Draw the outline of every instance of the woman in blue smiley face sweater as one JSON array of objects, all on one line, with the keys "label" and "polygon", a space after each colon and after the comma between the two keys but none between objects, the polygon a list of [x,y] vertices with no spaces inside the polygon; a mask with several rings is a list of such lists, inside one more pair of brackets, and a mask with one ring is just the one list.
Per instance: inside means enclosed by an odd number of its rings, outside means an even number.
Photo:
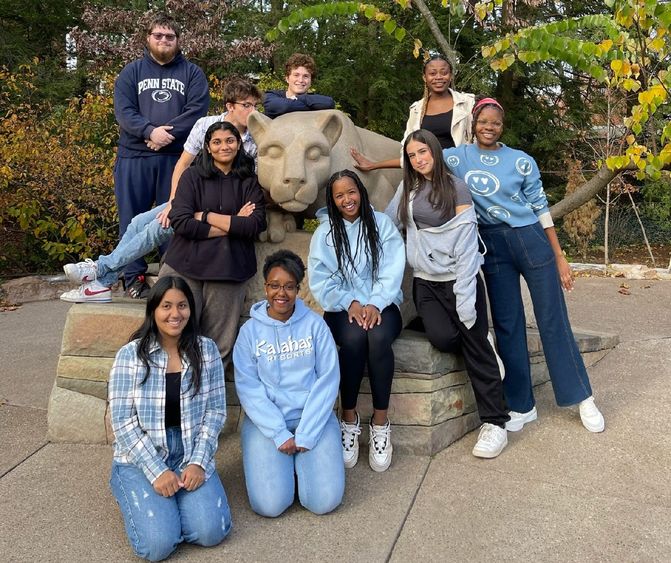
[{"label": "woman in blue smiley face sweater", "polygon": [[536,162],[527,154],[498,142],[503,130],[504,110],[493,98],[485,98],[476,104],[473,111],[474,144],[443,150],[444,160],[456,176],[463,179],[469,187],[477,213],[480,234],[487,248],[483,268],[499,352],[505,367],[504,389],[511,419],[506,425],[508,431],[518,431],[537,418],[531,378],[526,336],[526,322],[520,287],[520,275],[524,278],[529,289],[557,404],[561,406],[578,405],[582,423],[590,432],[602,432],[605,420],[594,403],[590,382],[571,329],[562,289],[570,290],[574,287],[571,270],[559,244]]},{"label": "woman in blue smiley face sweater", "polygon": [[339,387],[339,372],[336,346],[330,331],[321,317],[307,307],[297,295],[305,270],[302,260],[291,251],[281,250],[266,258],[263,271],[267,299],[255,304],[251,310],[251,319],[242,326],[233,351],[236,390],[245,415],[241,431],[241,440],[246,486],[251,507],[258,514],[269,517],[278,516],[294,503],[296,476],[300,503],[314,514],[324,514],[333,510],[341,503],[344,492],[344,471],[339,425],[333,410]]}]

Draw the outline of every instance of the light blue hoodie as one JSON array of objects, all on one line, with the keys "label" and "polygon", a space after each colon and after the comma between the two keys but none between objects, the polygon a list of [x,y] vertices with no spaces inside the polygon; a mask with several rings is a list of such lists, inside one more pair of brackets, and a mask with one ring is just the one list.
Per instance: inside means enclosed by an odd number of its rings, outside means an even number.
[{"label": "light blue hoodie", "polygon": [[308,262],[308,274],[310,291],[323,309],[332,312],[347,311],[352,301],[358,301],[363,305],[371,304],[381,311],[392,303],[400,306],[403,299],[401,287],[405,265],[405,246],[398,230],[390,219],[384,213],[374,212],[374,216],[378,230],[381,250],[377,281],[373,282],[371,265],[361,233],[361,219],[350,222],[343,219],[356,271],[352,271],[349,267],[344,280],[338,271],[338,264],[331,232],[327,209],[322,208],[316,213],[320,223],[311,240]]},{"label": "light blue hoodie", "polygon": [[[246,322],[241,329],[233,350],[233,360],[235,371],[235,384],[240,403],[246,414],[262,433],[279,447],[290,438],[295,437],[296,446],[311,449],[318,443],[327,420],[331,416],[338,392],[340,376],[336,345],[329,329],[321,317],[307,307],[302,300],[296,299],[294,314],[285,322],[273,319],[267,313],[267,300],[260,301],[251,307],[251,319]],[[287,427],[286,421],[300,419],[294,435]]]}]

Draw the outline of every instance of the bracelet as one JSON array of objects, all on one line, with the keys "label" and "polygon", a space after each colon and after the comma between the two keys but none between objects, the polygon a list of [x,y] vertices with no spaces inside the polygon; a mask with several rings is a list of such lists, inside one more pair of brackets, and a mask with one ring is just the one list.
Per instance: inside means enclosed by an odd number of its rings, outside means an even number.
[{"label": "bracelet", "polygon": [[207,217],[209,213],[209,210],[207,210],[203,212],[201,216],[201,222],[207,223]]}]

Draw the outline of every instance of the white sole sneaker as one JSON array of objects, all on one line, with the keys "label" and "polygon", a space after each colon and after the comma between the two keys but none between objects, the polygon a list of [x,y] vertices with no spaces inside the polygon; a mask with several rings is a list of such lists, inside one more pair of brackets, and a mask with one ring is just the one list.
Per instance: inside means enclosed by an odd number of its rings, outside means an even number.
[{"label": "white sole sneaker", "polygon": [[593,397],[590,397],[579,404],[579,412],[583,426],[589,431],[595,433],[603,432],[605,428],[605,424],[604,417],[595,404]]},{"label": "white sole sneaker", "polygon": [[525,413],[521,413],[513,411],[509,411],[510,419],[506,424],[504,428],[508,431],[513,432],[521,431],[524,425],[537,419],[537,411],[535,405],[531,410]]},{"label": "white sole sneaker", "polygon": [[478,440],[472,451],[473,455],[480,458],[490,459],[498,456],[507,445],[508,441],[507,436],[507,432],[504,428],[488,423],[484,423],[481,428],[478,436]]},{"label": "white sole sneaker", "polygon": [[388,469],[392,461],[393,447],[390,436],[391,432],[391,427],[389,421],[385,426],[369,425],[369,464],[372,470],[379,472],[383,472]]},{"label": "white sole sneaker", "polygon": [[341,430],[341,439],[343,450],[343,460],[345,468],[352,468],[357,464],[359,455],[359,436],[361,432],[359,416],[357,412],[357,418],[355,423],[348,423],[341,420],[340,424]]},{"label": "white sole sneaker", "polygon": [[60,297],[61,300],[73,303],[85,303],[89,302],[98,303],[108,303],[112,301],[112,296],[110,288],[103,286],[96,281],[79,286],[79,288],[63,293]]}]

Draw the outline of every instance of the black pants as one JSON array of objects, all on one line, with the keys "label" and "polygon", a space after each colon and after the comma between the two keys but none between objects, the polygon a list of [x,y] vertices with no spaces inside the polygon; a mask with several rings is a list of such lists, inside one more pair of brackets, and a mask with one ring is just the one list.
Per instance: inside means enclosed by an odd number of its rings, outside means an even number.
[{"label": "black pants", "polygon": [[324,312],[324,319],[331,331],[335,341],[339,347],[340,383],[341,405],[344,410],[355,409],[366,362],[368,362],[368,372],[374,409],[384,410],[388,408],[394,369],[394,360],[392,345],[402,329],[402,320],[398,307],[393,304],[384,309],[381,314],[382,320],[381,324],[366,331],[355,322],[349,323],[347,311],[333,312]]},{"label": "black pants", "polygon": [[454,353],[461,352],[474,393],[481,421],[502,426],[509,420],[504,397],[502,380],[494,348],[488,338],[488,324],[484,284],[478,274],[476,292],[476,310],[477,318],[474,326],[469,330],[459,319],[456,309],[456,297],[454,293],[454,281],[446,282],[434,282],[414,277],[413,288],[413,297],[417,310],[423,321],[427,336],[432,345],[442,352]]}]

